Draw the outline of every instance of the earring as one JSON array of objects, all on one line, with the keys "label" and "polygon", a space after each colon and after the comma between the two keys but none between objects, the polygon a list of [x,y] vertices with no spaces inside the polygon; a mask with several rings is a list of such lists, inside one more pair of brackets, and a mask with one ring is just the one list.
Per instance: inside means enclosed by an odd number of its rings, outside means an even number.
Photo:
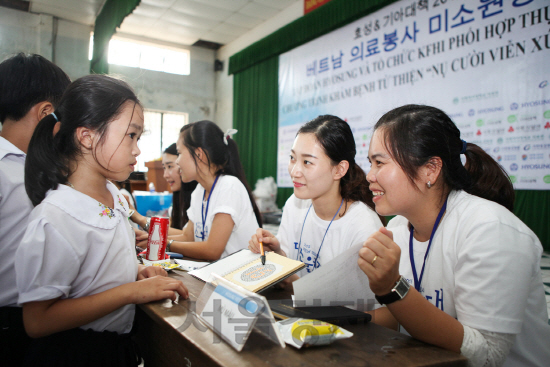
[{"label": "earring", "polygon": [[430,188],[431,188],[432,184],[431,186],[431,181],[428,181],[427,183],[427,187]]}]

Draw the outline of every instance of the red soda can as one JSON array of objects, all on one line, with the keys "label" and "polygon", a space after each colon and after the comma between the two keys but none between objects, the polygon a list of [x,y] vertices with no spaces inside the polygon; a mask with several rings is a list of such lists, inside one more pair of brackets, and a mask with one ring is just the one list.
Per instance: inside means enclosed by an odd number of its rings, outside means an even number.
[{"label": "red soda can", "polygon": [[165,258],[167,240],[169,223],[169,218],[163,217],[152,217],[150,221],[148,238],[146,258],[151,261],[160,260],[164,260]]}]

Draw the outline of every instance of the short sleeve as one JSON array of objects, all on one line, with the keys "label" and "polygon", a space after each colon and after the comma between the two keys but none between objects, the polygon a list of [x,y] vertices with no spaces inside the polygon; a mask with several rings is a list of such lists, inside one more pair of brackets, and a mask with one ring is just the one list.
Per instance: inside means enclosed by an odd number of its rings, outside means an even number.
[{"label": "short sleeve", "polygon": [[532,237],[510,226],[496,220],[476,226],[468,233],[464,234],[459,243],[464,244],[457,249],[457,260],[455,268],[455,298],[457,317],[460,322],[471,327],[501,333],[520,333],[530,290],[530,282],[534,275],[537,252],[534,247]]},{"label": "short sleeve", "polygon": [[70,293],[72,283],[77,277],[80,267],[80,262],[73,249],[65,238],[50,224],[43,218],[30,222],[28,227],[17,251],[15,263],[17,288],[19,292],[19,304],[35,301],[40,301],[54,299],[59,297],[67,298]]},{"label": "short sleeve", "polygon": [[220,213],[229,214],[234,222],[234,226],[233,231],[235,231],[239,228],[241,221],[244,217],[243,213],[248,210],[252,211],[252,205],[245,187],[238,179],[233,176],[229,177],[224,175],[225,183],[220,186],[216,195],[216,204],[214,208],[211,207],[212,213],[213,216]]}]

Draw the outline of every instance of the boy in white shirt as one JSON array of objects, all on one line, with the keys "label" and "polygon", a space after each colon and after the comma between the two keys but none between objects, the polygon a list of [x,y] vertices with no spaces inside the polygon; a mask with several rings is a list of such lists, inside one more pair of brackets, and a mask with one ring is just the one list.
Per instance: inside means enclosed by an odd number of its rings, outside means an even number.
[{"label": "boy in white shirt", "polygon": [[16,250],[25,231],[28,217],[33,207],[25,191],[24,182],[24,167],[27,149],[35,127],[42,118],[53,112],[62,94],[70,82],[69,77],[58,67],[39,55],[27,55],[20,53],[0,63],[0,120],[2,127],[0,134],[0,256],[2,260],[0,267],[0,341],[3,363],[9,366],[16,363],[25,349],[29,339],[22,326],[21,308],[17,306],[18,295],[15,279],[14,259]]}]

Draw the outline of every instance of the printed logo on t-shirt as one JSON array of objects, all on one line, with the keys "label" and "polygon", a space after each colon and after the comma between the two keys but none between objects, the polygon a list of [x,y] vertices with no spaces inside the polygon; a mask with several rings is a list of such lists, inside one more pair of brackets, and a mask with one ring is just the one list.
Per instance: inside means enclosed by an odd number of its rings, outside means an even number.
[{"label": "printed logo on t-shirt", "polygon": [[422,293],[429,302],[433,304],[442,311],[444,311],[444,301],[443,296],[444,298],[444,292],[442,288],[434,290],[431,294],[432,295],[427,295],[424,293],[424,289],[423,288],[421,289]]},{"label": "printed logo on t-shirt", "polygon": [[306,264],[306,270],[309,274],[316,268],[320,268],[320,263],[317,252],[313,251],[310,246],[306,243],[302,243],[298,256],[298,260]]},{"label": "printed logo on t-shirt", "polygon": [[194,233],[196,241],[203,241],[203,237],[204,239],[205,241],[208,237],[209,231],[207,224],[205,227],[204,234],[204,236],[203,236],[202,223],[195,223],[195,233]]}]

